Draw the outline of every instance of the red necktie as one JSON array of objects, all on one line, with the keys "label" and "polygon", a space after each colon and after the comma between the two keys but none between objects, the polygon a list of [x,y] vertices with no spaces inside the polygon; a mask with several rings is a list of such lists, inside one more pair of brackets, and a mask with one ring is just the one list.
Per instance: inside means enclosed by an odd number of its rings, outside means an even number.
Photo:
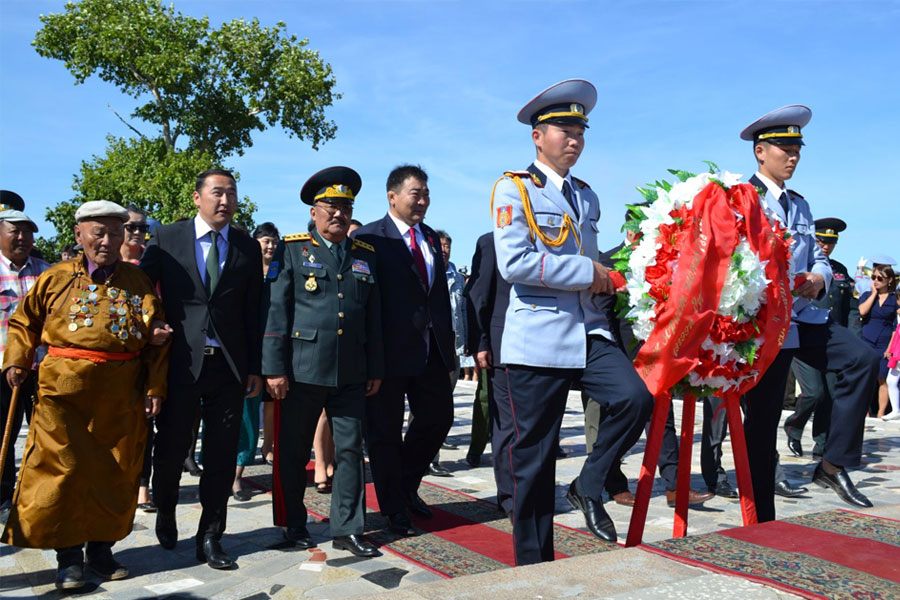
[{"label": "red necktie", "polygon": [[409,230],[410,240],[410,248],[415,265],[420,276],[425,286],[426,293],[428,290],[428,277],[426,265],[423,254],[417,242],[416,230],[412,228]]}]

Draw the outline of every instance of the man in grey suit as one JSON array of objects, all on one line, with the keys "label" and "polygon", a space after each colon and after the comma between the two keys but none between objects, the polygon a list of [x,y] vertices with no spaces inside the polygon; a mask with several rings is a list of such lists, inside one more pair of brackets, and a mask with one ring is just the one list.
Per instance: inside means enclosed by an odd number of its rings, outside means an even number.
[{"label": "man in grey suit", "polygon": [[315,545],[306,527],[307,512],[303,500],[306,484],[306,469],[319,416],[324,406],[333,435],[335,447],[335,469],[330,518],[333,546],[363,557],[379,556],[380,552],[362,537],[365,517],[362,445],[365,398],[379,391],[383,369],[383,348],[381,340],[380,296],[375,271],[375,250],[365,243],[347,239],[354,199],[361,187],[360,176],[347,167],[331,167],[312,176],[301,190],[301,200],[312,207],[310,211],[315,227],[311,232],[285,236],[273,259],[267,278],[271,281],[263,347],[262,367],[270,394],[276,403],[273,505],[275,524],[283,527],[286,540],[304,549]]}]

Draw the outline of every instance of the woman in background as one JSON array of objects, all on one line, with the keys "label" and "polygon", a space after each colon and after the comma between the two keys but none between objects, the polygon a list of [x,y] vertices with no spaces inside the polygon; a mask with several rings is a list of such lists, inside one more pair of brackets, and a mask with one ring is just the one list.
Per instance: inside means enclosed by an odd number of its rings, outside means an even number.
[{"label": "woman in background", "polygon": [[898,300],[896,295],[897,283],[897,276],[890,265],[876,264],[873,268],[871,277],[872,290],[861,295],[859,299],[859,311],[863,321],[862,339],[877,351],[882,358],[878,375],[878,403],[877,418],[884,417],[888,403],[888,389],[887,385],[888,365],[887,350],[897,323]]}]

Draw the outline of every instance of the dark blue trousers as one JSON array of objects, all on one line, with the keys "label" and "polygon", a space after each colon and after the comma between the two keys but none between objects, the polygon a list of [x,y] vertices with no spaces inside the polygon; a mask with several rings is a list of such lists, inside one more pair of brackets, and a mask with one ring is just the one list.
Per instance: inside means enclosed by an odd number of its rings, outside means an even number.
[{"label": "dark blue trousers", "polygon": [[508,516],[513,511],[512,491],[513,487],[511,469],[510,447],[515,433],[514,422],[510,408],[505,366],[500,365],[493,370],[491,379],[492,393],[489,403],[489,407],[491,418],[491,441],[493,468],[497,490],[497,503]]},{"label": "dark blue trousers", "polygon": [[581,494],[600,502],[608,471],[637,441],[652,410],[653,399],[629,360],[615,344],[601,337],[590,336],[588,340],[585,369],[562,369],[507,365],[506,374],[508,389],[506,401],[496,397],[501,421],[512,422],[513,437],[508,452],[512,479],[513,531],[516,564],[521,565],[553,560],[553,517],[555,510],[555,460],[559,434],[568,394],[573,382],[578,380],[590,398],[602,405],[605,417],[595,443],[582,468],[578,487]]},{"label": "dark blue trousers", "polygon": [[874,392],[880,357],[869,347],[846,328],[830,321],[824,325],[798,324],[800,348],[781,350],[755,387],[745,395],[745,415],[744,424],[752,482],[759,522],[775,520],[774,494],[777,432],[782,409],[784,390],[791,362],[794,357],[821,371],[835,374],[835,381],[831,420],[823,457],[832,464],[844,467],[855,467],[860,463],[865,418],[869,402]]},{"label": "dark blue trousers", "polygon": [[800,387],[801,394],[797,396],[794,412],[786,418],[784,425],[785,432],[792,439],[800,440],[808,420],[813,417],[812,437],[815,443],[813,454],[822,454],[830,422],[832,397],[836,376],[832,373],[825,373],[799,360],[794,360],[791,367]]}]

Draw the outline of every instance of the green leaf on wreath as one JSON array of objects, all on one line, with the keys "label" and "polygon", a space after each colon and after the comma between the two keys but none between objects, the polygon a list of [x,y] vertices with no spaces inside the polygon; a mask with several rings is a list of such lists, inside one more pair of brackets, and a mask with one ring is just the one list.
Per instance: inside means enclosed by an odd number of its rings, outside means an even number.
[{"label": "green leaf on wreath", "polygon": [[720,171],[720,170],[717,164],[711,161],[703,160],[705,161],[701,161],[709,166],[709,173],[715,173]]},{"label": "green leaf on wreath", "polygon": [[685,182],[688,179],[695,176],[695,174],[683,170],[667,169],[670,173],[676,176],[681,182]]}]

